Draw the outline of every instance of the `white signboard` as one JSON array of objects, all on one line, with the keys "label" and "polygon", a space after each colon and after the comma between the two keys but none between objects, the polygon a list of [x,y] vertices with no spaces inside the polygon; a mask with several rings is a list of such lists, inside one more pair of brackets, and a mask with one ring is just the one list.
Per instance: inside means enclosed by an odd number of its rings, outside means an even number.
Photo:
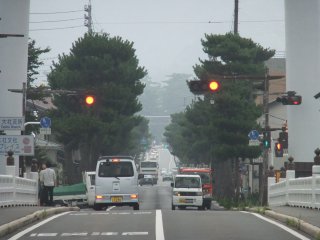
[{"label": "white signboard", "polygon": [[51,128],[40,128],[40,134],[45,135],[51,135]]},{"label": "white signboard", "polygon": [[27,156],[33,156],[34,154],[34,137],[31,135],[20,135],[16,136],[4,135],[0,135],[0,155],[7,155],[7,152],[10,150],[14,152],[14,155]]},{"label": "white signboard", "polygon": [[0,117],[0,130],[24,130],[24,118],[22,117]]},{"label": "white signboard", "polygon": [[259,140],[249,140],[249,146],[259,146],[261,143]]},{"label": "white signboard", "polygon": [[263,163],[263,157],[259,157],[259,158],[252,159],[252,163]]}]

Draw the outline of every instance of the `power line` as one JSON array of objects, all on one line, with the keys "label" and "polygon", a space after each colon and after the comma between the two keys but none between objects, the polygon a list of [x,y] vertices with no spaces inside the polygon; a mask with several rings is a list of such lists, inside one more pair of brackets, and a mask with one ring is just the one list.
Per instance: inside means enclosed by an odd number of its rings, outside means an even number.
[{"label": "power line", "polygon": [[79,12],[83,12],[83,10],[73,10],[71,11],[65,11],[51,12],[37,12],[29,13],[33,15],[50,14],[63,14],[68,13]]},{"label": "power line", "polygon": [[[118,25],[125,24],[131,25],[142,24],[219,24],[230,23],[233,21],[131,21],[129,22],[125,21],[123,22],[94,22],[97,24],[120,24]],[[239,21],[239,23],[259,23],[278,22],[284,22],[284,20],[245,20],[243,21]]]},{"label": "power line", "polygon": [[83,27],[83,25],[79,25],[77,26],[61,27],[51,28],[47,28],[33,29],[28,30],[30,31],[45,31],[56,30],[67,29],[78,28]]},{"label": "power line", "polygon": [[72,19],[68,19],[54,20],[50,20],[38,21],[34,21],[28,22],[33,24],[40,23],[44,23],[59,22],[65,22],[67,21],[80,20],[84,18],[70,18]]}]

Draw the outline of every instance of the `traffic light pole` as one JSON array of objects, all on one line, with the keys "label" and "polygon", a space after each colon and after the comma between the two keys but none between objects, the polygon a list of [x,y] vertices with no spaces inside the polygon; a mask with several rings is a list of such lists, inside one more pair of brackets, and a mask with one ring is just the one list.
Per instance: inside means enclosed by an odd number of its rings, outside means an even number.
[{"label": "traffic light pole", "polygon": [[[260,202],[263,206],[267,204],[267,172],[268,168],[269,152],[269,148],[264,148],[263,153],[263,163],[259,165],[259,176],[260,174],[259,183],[260,192],[259,198]],[[265,132],[270,131],[269,122],[269,71],[267,67],[265,74],[264,83],[263,105],[263,111],[265,120],[264,123],[264,128]]]}]

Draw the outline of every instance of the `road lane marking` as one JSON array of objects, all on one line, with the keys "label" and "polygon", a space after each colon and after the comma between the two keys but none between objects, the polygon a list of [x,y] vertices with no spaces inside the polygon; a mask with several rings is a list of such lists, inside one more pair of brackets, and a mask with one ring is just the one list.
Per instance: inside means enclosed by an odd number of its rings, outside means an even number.
[{"label": "road lane marking", "polygon": [[[293,230],[288,227],[285,226],[277,222],[262,216],[256,213],[251,213],[249,214],[255,215],[255,216],[268,222],[275,225],[284,230],[288,232],[294,236],[302,240],[312,240],[308,238]],[[248,212],[243,212],[246,213],[250,213]]]},{"label": "road lane marking", "polygon": [[111,213],[107,212],[103,212],[99,213],[91,213],[91,215],[108,215]]},{"label": "road lane marking", "polygon": [[111,206],[109,209],[108,207],[106,211],[110,211],[117,206]]},{"label": "road lane marking", "polygon": [[159,210],[156,210],[156,227],[155,225],[156,229],[156,240],[165,240],[164,236],[163,223],[162,214],[161,210],[157,209]]},{"label": "road lane marking", "polygon": [[148,232],[123,232],[122,235],[125,236],[129,236],[144,235],[148,235]]},{"label": "road lane marking", "polygon": [[77,232],[73,233],[62,233],[61,236],[86,236],[89,234],[86,232]]},{"label": "road lane marking", "polygon": [[16,240],[28,233],[37,228],[53,220],[54,219],[67,214],[71,212],[69,211],[70,212],[65,212],[55,215],[36,224],[13,236],[9,239],[7,240]]},{"label": "road lane marking", "polygon": [[132,214],[137,215],[150,214],[152,214],[152,212],[135,212]]},{"label": "road lane marking", "polygon": [[90,214],[88,213],[74,213],[70,214],[70,216],[86,216]]},{"label": "road lane marking", "polygon": [[[73,233],[61,233],[60,236],[61,237],[83,236],[116,236],[120,235],[125,236],[144,236],[149,235],[149,232],[121,232],[123,233],[115,232],[92,232],[91,234],[87,232],[75,232]],[[55,237],[59,235],[59,233],[34,233],[29,236],[31,237]]]},{"label": "road lane marking", "polygon": [[114,236],[118,235],[118,232],[102,232],[101,235],[104,236]]}]

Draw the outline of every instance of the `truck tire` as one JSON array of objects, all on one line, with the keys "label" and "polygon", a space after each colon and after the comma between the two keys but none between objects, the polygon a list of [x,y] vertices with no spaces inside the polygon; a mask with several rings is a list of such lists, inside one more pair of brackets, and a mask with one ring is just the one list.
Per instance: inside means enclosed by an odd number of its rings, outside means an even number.
[{"label": "truck tire", "polygon": [[172,210],[175,210],[175,206],[173,204],[172,206]]},{"label": "truck tire", "polygon": [[94,204],[93,207],[93,209],[97,211],[101,211],[102,209],[102,205],[96,204]]},{"label": "truck tire", "polygon": [[136,204],[133,206],[133,210],[139,210],[139,204]]},{"label": "truck tire", "polygon": [[205,210],[205,207],[204,206],[200,206],[199,205],[198,210]]}]

